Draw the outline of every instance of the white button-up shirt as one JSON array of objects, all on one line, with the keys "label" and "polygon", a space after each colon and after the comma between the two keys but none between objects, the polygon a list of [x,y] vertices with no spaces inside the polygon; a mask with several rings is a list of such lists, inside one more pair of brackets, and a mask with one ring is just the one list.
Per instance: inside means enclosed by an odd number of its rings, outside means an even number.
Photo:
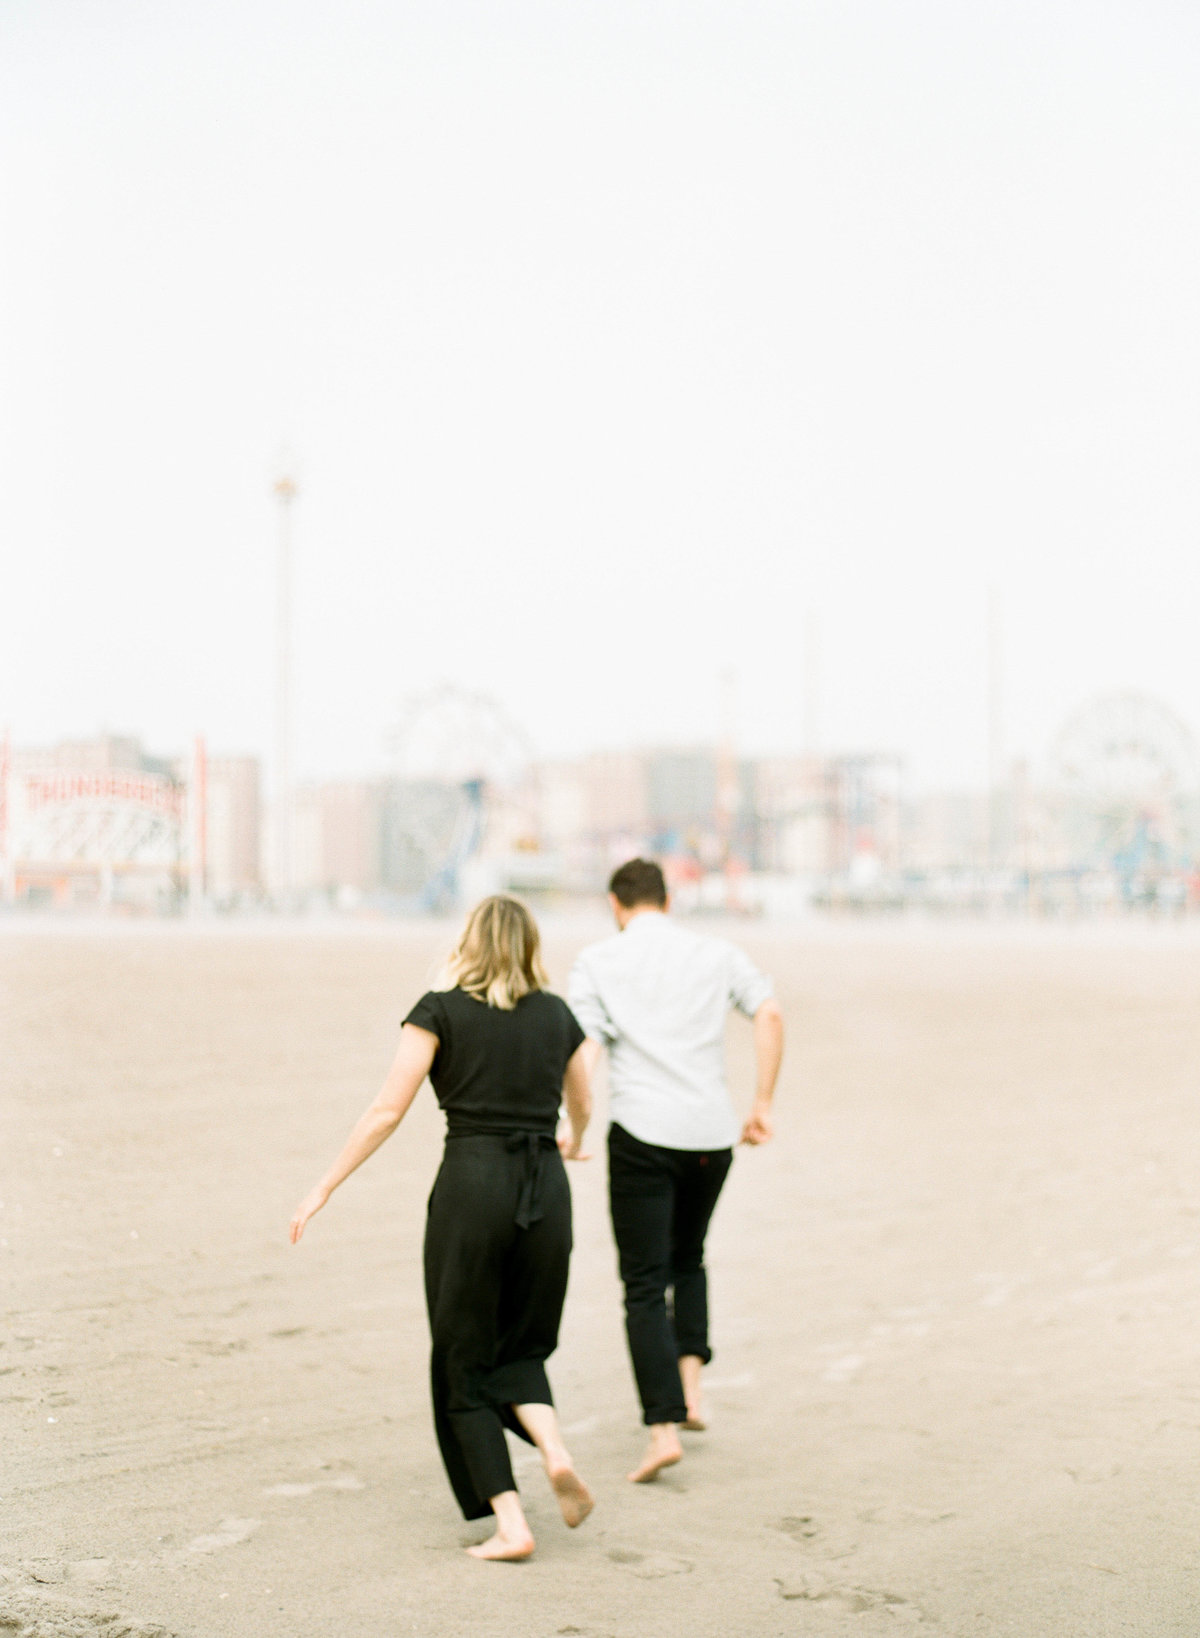
[{"label": "white button-up shirt", "polygon": [[586,1033],[609,1048],[610,1119],[644,1142],[681,1150],[714,1150],[733,1146],[740,1132],[725,1082],[724,1047],[725,1019],[732,1006],[750,1018],[773,992],[773,984],[738,948],[721,938],[696,934],[660,911],[646,910],[635,915],[621,932],[586,948],[577,959],[569,979],[568,1002]]}]

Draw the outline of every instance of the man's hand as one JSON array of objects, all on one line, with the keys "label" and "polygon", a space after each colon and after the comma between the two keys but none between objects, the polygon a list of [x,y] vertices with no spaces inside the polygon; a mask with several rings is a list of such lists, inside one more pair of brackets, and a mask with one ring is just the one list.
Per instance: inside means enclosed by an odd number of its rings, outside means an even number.
[{"label": "man's hand", "polygon": [[558,1137],[557,1141],[560,1152],[565,1161],[586,1161],[592,1158],[590,1154],[582,1152],[581,1144],[582,1140],[569,1134]]},{"label": "man's hand", "polygon": [[756,1096],[750,1115],[742,1128],[741,1143],[754,1146],[770,1141],[773,1135],[771,1105],[783,1052],[783,1018],[778,1004],[773,997],[767,997],[753,1015],[756,1068]]},{"label": "man's hand", "polygon": [[773,1124],[771,1118],[769,1105],[756,1103],[742,1130],[740,1142],[747,1145],[756,1146],[770,1141],[773,1136]]}]

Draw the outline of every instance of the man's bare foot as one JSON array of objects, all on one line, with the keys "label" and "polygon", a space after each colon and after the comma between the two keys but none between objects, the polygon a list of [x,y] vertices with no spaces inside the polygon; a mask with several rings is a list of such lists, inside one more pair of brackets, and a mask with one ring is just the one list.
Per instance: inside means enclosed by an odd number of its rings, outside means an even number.
[{"label": "man's bare foot", "polygon": [[514,1562],[529,1559],[534,1549],[534,1539],[528,1531],[522,1534],[509,1535],[498,1530],[490,1539],[465,1549],[469,1555],[481,1560]]},{"label": "man's bare foot", "polygon": [[683,1452],[674,1423],[652,1425],[650,1443],[641,1463],[627,1476],[630,1481],[636,1483],[650,1482],[656,1478],[661,1470],[677,1463],[682,1459]]},{"label": "man's bare foot", "polygon": [[689,1431],[705,1431],[707,1425],[701,1402],[701,1375],[703,1361],[698,1355],[681,1355],[678,1361],[687,1412],[681,1427]]},{"label": "man's bare foot", "polygon": [[583,1522],[594,1508],[594,1498],[586,1485],[578,1476],[568,1461],[557,1467],[547,1466],[547,1474],[558,1501],[564,1520],[568,1527],[575,1528]]}]

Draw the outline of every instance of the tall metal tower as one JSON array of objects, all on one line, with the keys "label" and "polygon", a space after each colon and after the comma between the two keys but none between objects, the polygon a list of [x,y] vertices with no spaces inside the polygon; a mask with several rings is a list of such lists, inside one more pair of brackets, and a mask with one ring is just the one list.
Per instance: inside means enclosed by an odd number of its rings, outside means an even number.
[{"label": "tall metal tower", "polygon": [[278,505],[277,601],[277,667],[275,713],[275,767],[274,884],[278,900],[284,907],[290,903],[295,889],[292,695],[292,572],[291,509],[298,493],[298,486],[294,478],[285,469],[273,486]]},{"label": "tall metal tower", "polygon": [[987,852],[989,869],[998,869],[1004,850],[1003,824],[1004,792],[1004,726],[1003,611],[998,589],[994,586],[989,589],[987,603],[987,778],[988,785],[987,823]]},{"label": "tall metal tower", "polygon": [[716,762],[716,809],[715,816],[725,888],[725,909],[731,911],[739,909],[739,862],[736,850],[738,817],[740,802],[737,750],[737,680],[735,671],[727,666],[720,675],[721,719]]},{"label": "tall metal tower", "polygon": [[808,758],[816,760],[819,744],[820,630],[818,614],[810,608],[804,617],[803,634],[803,687],[802,720],[803,750]]},{"label": "tall metal tower", "polygon": [[12,838],[12,820],[10,786],[12,756],[11,745],[11,733],[7,725],[0,735],[0,902],[11,903],[15,898],[15,871],[14,848]]}]

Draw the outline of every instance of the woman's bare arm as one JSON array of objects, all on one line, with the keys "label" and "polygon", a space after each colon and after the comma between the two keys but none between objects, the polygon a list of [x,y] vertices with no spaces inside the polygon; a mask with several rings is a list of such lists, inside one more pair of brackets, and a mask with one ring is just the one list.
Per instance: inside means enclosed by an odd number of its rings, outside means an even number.
[{"label": "woman's bare arm", "polygon": [[589,1036],[584,1041],[579,1048],[576,1055],[581,1061],[589,1086],[594,1073],[603,1049],[601,1041]]},{"label": "woman's bare arm", "polygon": [[569,1135],[559,1140],[564,1158],[579,1160],[590,1158],[581,1152],[583,1137],[591,1116],[592,1106],[590,1075],[597,1056],[596,1043],[585,1040],[568,1061],[564,1077],[563,1097],[570,1129]]},{"label": "woman's bare arm", "polygon": [[431,1068],[439,1043],[433,1032],[405,1023],[395,1057],[379,1093],[352,1129],[341,1152],[331,1167],[300,1204],[290,1224],[290,1238],[292,1245],[299,1241],[309,1218],[324,1206],[332,1192],[388,1138],[406,1114],[421,1084]]}]

